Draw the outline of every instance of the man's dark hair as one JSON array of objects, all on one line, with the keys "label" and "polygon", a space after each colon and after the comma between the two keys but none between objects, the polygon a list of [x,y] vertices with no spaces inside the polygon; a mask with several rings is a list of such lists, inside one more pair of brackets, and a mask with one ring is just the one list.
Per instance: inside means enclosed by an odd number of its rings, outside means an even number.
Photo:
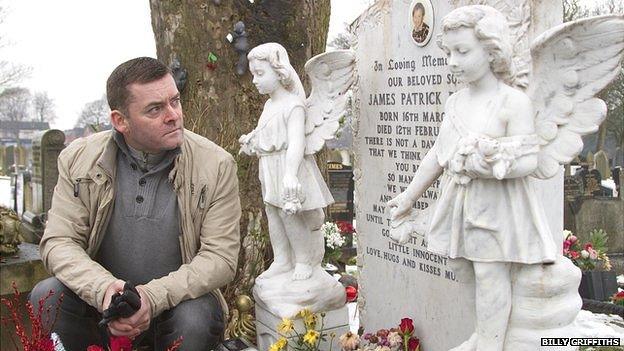
[{"label": "man's dark hair", "polygon": [[425,13],[425,9],[423,4],[419,2],[420,3],[416,3],[412,11],[412,16],[414,15],[416,11],[420,10],[424,18]]},{"label": "man's dark hair", "polygon": [[127,106],[131,97],[128,86],[134,83],[144,84],[158,80],[162,78],[167,74],[171,74],[171,70],[164,64],[160,61],[156,59],[148,57],[139,57],[125,62],[116,67],[107,80],[106,93],[109,106],[111,110],[118,110],[126,113]]}]

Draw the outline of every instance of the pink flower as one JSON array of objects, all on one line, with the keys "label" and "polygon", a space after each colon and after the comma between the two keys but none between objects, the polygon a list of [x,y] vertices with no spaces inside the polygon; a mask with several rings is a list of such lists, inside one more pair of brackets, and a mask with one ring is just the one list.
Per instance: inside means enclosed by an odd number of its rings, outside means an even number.
[{"label": "pink flower", "polygon": [[570,257],[575,260],[579,258],[580,257],[580,253],[577,251],[571,250],[570,253]]},{"label": "pink flower", "polygon": [[572,235],[571,234],[568,238],[568,239],[572,245],[573,244],[575,243],[579,240],[578,239],[576,236]]},{"label": "pink flower", "polygon": [[101,346],[97,345],[92,345],[88,346],[86,351],[105,351]]},{"label": "pink flower", "polygon": [[381,329],[377,331],[376,335],[381,338],[384,338],[388,336],[389,332],[389,331],[385,329]]},{"label": "pink flower", "polygon": [[589,254],[589,258],[593,260],[596,260],[598,258],[598,254],[597,251],[592,248],[588,248],[587,250]]},{"label": "pink flower", "polygon": [[563,242],[563,246],[564,252],[570,248],[572,244],[570,240],[566,240]]}]

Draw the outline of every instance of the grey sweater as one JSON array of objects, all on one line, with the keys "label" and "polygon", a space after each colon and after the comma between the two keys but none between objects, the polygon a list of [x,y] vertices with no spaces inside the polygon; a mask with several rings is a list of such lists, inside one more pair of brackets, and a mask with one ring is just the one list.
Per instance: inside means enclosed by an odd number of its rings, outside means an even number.
[{"label": "grey sweater", "polygon": [[120,133],[114,131],[113,136],[118,146],[115,196],[113,213],[96,258],[99,263],[117,278],[137,284],[144,284],[178,269],[182,262],[179,238],[180,234],[177,199],[172,185],[168,180],[168,174],[173,165],[173,161],[181,150],[177,149],[155,155],[143,153],[128,146]]}]

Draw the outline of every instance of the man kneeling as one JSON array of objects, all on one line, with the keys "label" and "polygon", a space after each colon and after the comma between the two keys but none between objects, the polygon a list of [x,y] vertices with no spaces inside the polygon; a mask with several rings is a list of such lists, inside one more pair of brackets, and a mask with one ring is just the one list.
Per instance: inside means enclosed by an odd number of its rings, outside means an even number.
[{"label": "man kneeling", "polygon": [[[236,166],[231,155],[210,141],[183,128],[183,116],[178,89],[168,67],[155,59],[144,57],[128,61],[115,68],[107,82],[107,95],[114,129],[76,140],[61,153],[58,160],[59,175],[40,248],[44,265],[53,276],[37,284],[29,298],[34,304],[51,290],[64,296],[53,330],[57,333],[68,350],[84,350],[91,344],[102,344],[97,326],[103,310],[107,309],[114,294],[123,290],[125,280],[136,284],[141,300],[141,308],[132,317],[116,319],[107,324],[111,335],[129,336],[136,343],[149,341],[155,350],[163,350],[179,337],[183,337],[182,350],[208,350],[216,346],[223,332],[227,307],[218,289],[234,279],[238,256],[240,207]],[[47,305],[54,305],[57,301],[51,298]]]}]

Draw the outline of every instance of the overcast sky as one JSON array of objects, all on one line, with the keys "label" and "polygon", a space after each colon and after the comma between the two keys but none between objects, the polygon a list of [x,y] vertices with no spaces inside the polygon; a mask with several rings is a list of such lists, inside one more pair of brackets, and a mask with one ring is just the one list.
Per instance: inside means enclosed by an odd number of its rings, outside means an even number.
[{"label": "overcast sky", "polygon": [[[11,43],[1,51],[2,59],[32,67],[31,77],[20,84],[34,91],[46,91],[55,102],[58,118],[53,127],[64,129],[72,128],[84,104],[99,98],[104,94],[106,78],[118,64],[134,57],[143,56],[156,57],[156,52],[149,11],[149,2],[145,0],[91,0],[87,1],[71,0],[0,0],[0,4],[8,8],[5,21],[1,28],[2,36]],[[367,7],[371,0],[332,0],[332,14],[330,24],[330,38],[342,31],[346,22],[350,22]]]},{"label": "overcast sky", "polygon": [[[118,64],[134,57],[143,56],[156,56],[148,0],[0,0],[0,4],[7,8],[5,22],[0,28],[2,36],[11,43],[0,51],[1,59],[32,67],[31,77],[20,84],[34,92],[45,91],[54,99],[58,118],[53,127],[64,129],[72,128],[84,104],[99,98],[104,94],[106,78]],[[331,15],[329,33],[329,40],[344,29],[345,23],[351,23],[373,0],[331,0]],[[591,4],[596,0],[582,0],[582,4]]]}]

